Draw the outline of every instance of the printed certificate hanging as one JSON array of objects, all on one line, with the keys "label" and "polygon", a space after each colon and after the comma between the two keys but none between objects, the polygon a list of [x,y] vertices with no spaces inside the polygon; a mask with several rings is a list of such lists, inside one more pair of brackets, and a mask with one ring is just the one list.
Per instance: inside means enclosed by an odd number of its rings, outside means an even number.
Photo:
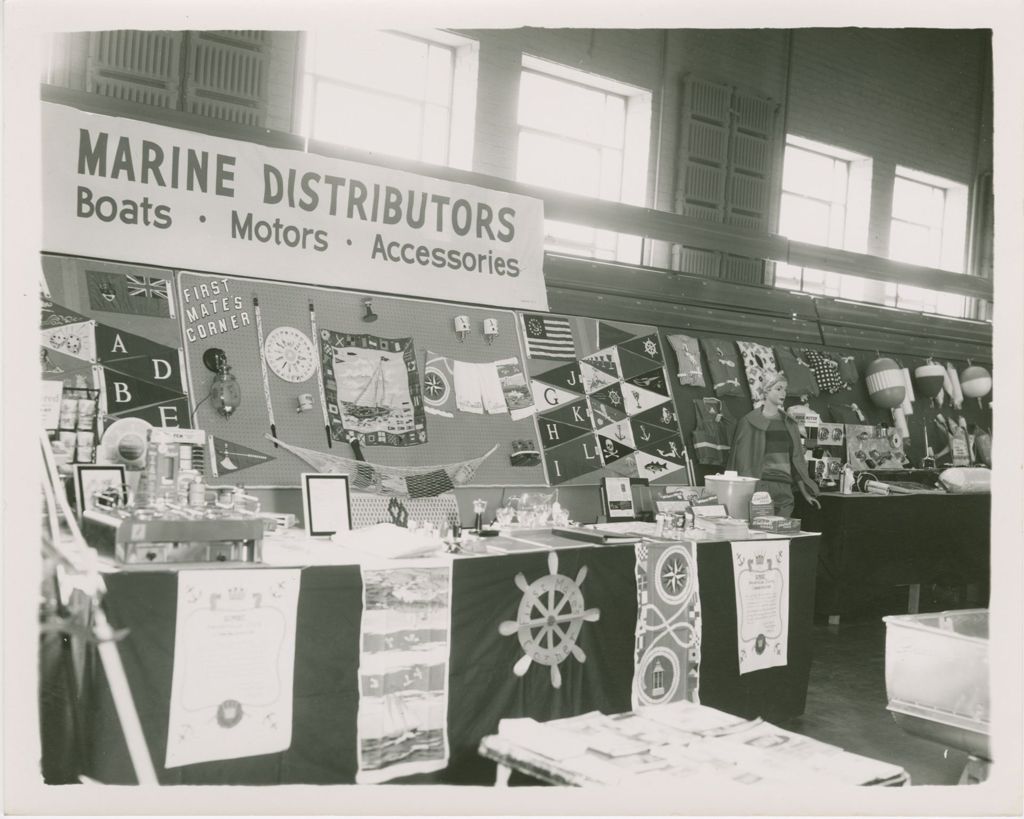
[{"label": "printed certificate hanging", "polygon": [[268,754],[286,750],[291,743],[296,616],[300,579],[299,569],[240,569],[216,571],[196,570],[179,572],[174,658],[165,767],[170,768],[195,763]]},{"label": "printed certificate hanging", "polygon": [[737,638],[739,673],[743,674],[762,669],[786,665],[788,660],[789,564],[789,540],[733,541],[731,542],[736,596]]}]

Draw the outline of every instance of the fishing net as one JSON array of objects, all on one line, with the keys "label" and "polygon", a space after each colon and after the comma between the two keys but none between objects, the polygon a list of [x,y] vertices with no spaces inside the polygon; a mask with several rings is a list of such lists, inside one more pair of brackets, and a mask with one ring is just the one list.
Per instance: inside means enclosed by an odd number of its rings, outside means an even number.
[{"label": "fishing net", "polygon": [[380,494],[413,497],[432,497],[443,493],[468,482],[483,462],[499,448],[500,444],[496,444],[486,453],[473,459],[447,464],[423,466],[392,466],[376,464],[288,444],[267,433],[265,437],[298,457],[319,472],[348,474],[354,490]]}]

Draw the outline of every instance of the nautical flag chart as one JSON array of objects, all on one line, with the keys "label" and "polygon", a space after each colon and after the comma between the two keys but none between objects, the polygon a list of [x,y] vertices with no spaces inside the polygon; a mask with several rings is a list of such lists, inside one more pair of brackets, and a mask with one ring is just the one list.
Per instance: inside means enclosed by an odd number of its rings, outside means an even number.
[{"label": "nautical flag chart", "polygon": [[[667,479],[678,482],[686,473],[686,456],[665,367],[664,349],[655,328],[614,324],[583,318],[524,314],[523,333],[540,441],[549,482],[556,485],[598,470],[661,482]],[[536,346],[540,334],[552,336],[555,327],[561,335],[558,348]],[[543,320],[542,329],[530,330],[530,322]],[[566,350],[574,351],[571,358],[563,357]]]}]

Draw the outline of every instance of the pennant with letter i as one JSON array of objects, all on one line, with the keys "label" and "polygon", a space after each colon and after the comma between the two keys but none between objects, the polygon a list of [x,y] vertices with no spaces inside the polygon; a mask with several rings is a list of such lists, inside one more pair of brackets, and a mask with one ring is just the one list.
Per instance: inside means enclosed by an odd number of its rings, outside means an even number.
[{"label": "pennant with letter i", "polygon": [[235,472],[273,460],[274,457],[255,450],[243,445],[210,435],[209,440],[209,447],[211,454],[212,473],[216,476],[224,475]]}]

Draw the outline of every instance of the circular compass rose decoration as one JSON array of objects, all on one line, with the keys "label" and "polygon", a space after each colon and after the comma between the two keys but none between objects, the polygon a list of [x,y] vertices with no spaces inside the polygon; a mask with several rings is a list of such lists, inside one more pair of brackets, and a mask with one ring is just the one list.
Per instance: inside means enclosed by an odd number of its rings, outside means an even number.
[{"label": "circular compass rose decoration", "polygon": [[657,561],[655,568],[655,578],[661,595],[667,603],[677,606],[685,606],[691,596],[696,572],[691,555],[686,549],[680,546],[671,546],[663,552]]},{"label": "circular compass rose decoration", "polygon": [[433,366],[427,366],[424,372],[423,381],[423,397],[425,402],[432,406],[439,406],[445,404],[448,398],[450,390],[449,382],[441,371]]},{"label": "circular compass rose decoration", "polygon": [[599,608],[585,609],[581,586],[587,574],[586,566],[581,567],[575,579],[558,574],[558,554],[553,551],[548,554],[548,574],[529,584],[521,571],[515,576],[515,583],[523,592],[515,620],[503,621],[499,626],[499,632],[504,636],[517,635],[524,654],[512,667],[516,676],[524,677],[532,662],[549,666],[552,686],[560,689],[562,679],[558,667],[570,654],[583,664],[587,656],[576,643],[584,621],[595,622],[601,617]]},{"label": "circular compass rose decoration", "polygon": [[292,327],[283,326],[273,329],[266,338],[264,345],[264,353],[267,364],[274,373],[283,380],[293,383],[302,383],[315,373],[316,361],[316,351],[312,340],[302,331]]}]

